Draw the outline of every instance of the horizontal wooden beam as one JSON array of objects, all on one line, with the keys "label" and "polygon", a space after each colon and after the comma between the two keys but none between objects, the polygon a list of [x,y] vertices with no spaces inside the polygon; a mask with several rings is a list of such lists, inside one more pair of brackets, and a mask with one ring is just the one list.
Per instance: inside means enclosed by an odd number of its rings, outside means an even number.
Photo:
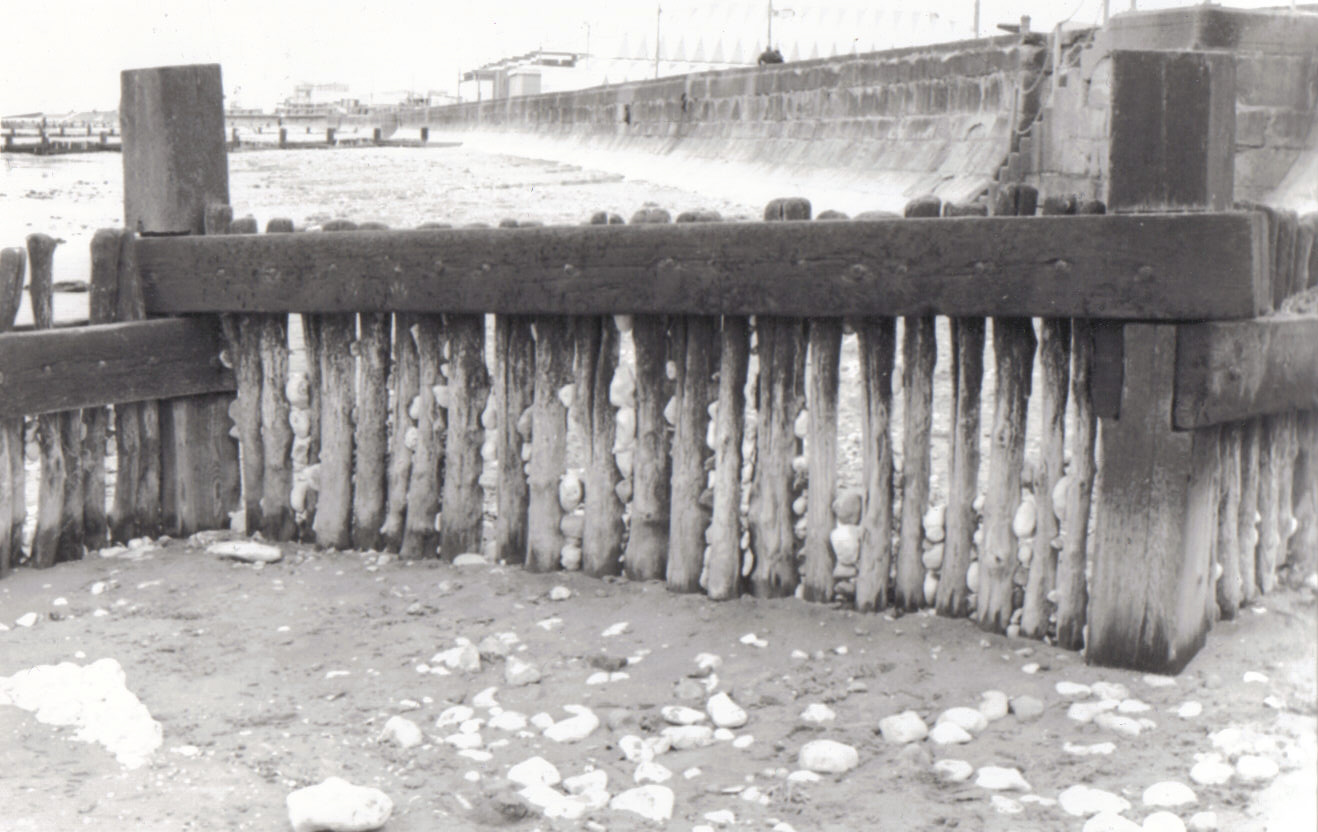
[{"label": "horizontal wooden beam", "polygon": [[235,389],[234,375],[219,362],[224,344],[216,317],[166,319],[0,334],[0,419],[114,404],[231,390]]},{"label": "horizontal wooden beam", "polygon": [[990,217],[856,221],[442,229],[260,235],[143,238],[136,244],[146,303],[149,313],[410,311],[414,312],[767,314],[802,316],[883,315],[1028,316],[1171,320],[1251,318],[1262,309],[1266,272],[1263,217],[1248,213],[1118,216]]},{"label": "horizontal wooden beam", "polygon": [[1318,410],[1318,315],[1279,316],[1243,321],[1205,323],[1179,326],[1174,391],[1173,418],[1175,427],[1185,430],[1291,410]]}]

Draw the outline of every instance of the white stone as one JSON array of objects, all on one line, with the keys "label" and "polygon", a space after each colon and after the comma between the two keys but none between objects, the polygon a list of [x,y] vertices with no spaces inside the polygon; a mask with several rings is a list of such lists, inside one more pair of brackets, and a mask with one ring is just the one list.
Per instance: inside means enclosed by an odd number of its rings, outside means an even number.
[{"label": "white stone", "polygon": [[703,815],[704,819],[717,826],[725,826],[737,823],[735,815],[732,811],[724,809],[707,812]]},{"label": "white stone", "polygon": [[1166,810],[1153,813],[1145,817],[1141,827],[1142,832],[1186,832],[1186,824],[1175,814]]},{"label": "white stone", "polygon": [[800,750],[798,764],[801,768],[824,774],[840,774],[859,766],[859,756],[856,749],[848,745],[832,740],[822,739],[806,743]]},{"label": "white stone", "polygon": [[733,747],[742,750],[750,747],[754,742],[754,735],[745,734],[736,737],[732,742]]},{"label": "white stone", "polygon": [[1244,683],[1268,684],[1269,678],[1265,674],[1255,671],[1246,671],[1241,678]]},{"label": "white stone", "polygon": [[[1038,673],[1041,668],[1040,664],[1036,662],[1030,662],[1021,667],[1022,672],[1028,675],[1033,675]],[[1010,625],[1017,627],[1020,625]]]},{"label": "white stone", "polygon": [[1258,755],[1247,754],[1241,756],[1237,759],[1235,767],[1236,775],[1245,782],[1260,782],[1270,780],[1276,777],[1279,772],[1278,764],[1271,759]]},{"label": "white stone", "polygon": [[683,771],[682,775],[684,779],[691,780],[701,776],[703,772],[699,767],[691,767]]},{"label": "white stone", "polygon": [[815,772],[804,769],[799,769],[790,773],[787,778],[788,782],[799,783],[812,783],[821,781],[823,778]]},{"label": "white stone", "polygon": [[572,717],[556,722],[545,729],[543,733],[546,738],[563,743],[571,743],[580,741],[591,734],[599,727],[600,721],[596,715],[587,707],[579,705],[564,705],[563,709],[573,714]]},{"label": "white stone", "polygon": [[1218,754],[1212,753],[1203,756],[1190,770],[1190,778],[1195,782],[1201,785],[1220,785],[1229,781],[1235,775],[1235,769]]},{"label": "white stone", "polygon": [[691,725],[703,722],[708,718],[705,713],[693,708],[677,705],[672,705],[661,708],[661,714],[667,723],[671,725]]},{"label": "white stone", "polygon": [[1114,743],[1108,742],[1104,742],[1084,745],[1068,742],[1063,745],[1065,752],[1079,756],[1100,755],[1107,755],[1113,753],[1116,747]]},{"label": "white stone", "polygon": [[1188,823],[1188,829],[1194,832],[1213,832],[1218,829],[1218,819],[1216,813],[1212,811],[1204,811],[1193,814]]},{"label": "white stone", "polygon": [[936,723],[951,723],[960,727],[969,733],[975,734],[987,728],[988,720],[979,710],[965,707],[956,707],[945,710],[936,719]]},{"label": "white stone", "polygon": [[458,725],[474,717],[475,713],[474,709],[469,706],[463,705],[454,705],[442,711],[435,721],[435,728],[444,728]]},{"label": "white stone", "polygon": [[570,798],[552,787],[538,784],[532,784],[525,787],[518,792],[527,802],[539,809],[546,817],[573,820],[580,818],[586,812],[586,803],[580,799]]},{"label": "white stone", "polygon": [[562,601],[567,600],[572,597],[572,592],[567,586],[557,585],[550,590],[549,597],[551,601]]},{"label": "white stone", "polygon": [[604,638],[615,637],[621,635],[629,631],[630,627],[629,622],[618,622],[605,629],[601,634]]},{"label": "white stone", "polygon": [[468,552],[457,555],[452,562],[452,566],[457,567],[473,567],[488,566],[489,562],[481,554]]},{"label": "white stone", "polygon": [[973,740],[973,735],[960,726],[952,722],[939,722],[929,732],[928,739],[938,745],[964,744]]},{"label": "white stone", "polygon": [[653,761],[643,761],[636,768],[633,776],[634,782],[639,783],[647,782],[660,783],[665,782],[673,777],[673,772],[663,765]]},{"label": "white stone", "polygon": [[1021,803],[1017,801],[1002,795],[995,794],[991,795],[990,802],[996,813],[1010,815],[1015,814],[1019,814],[1024,811],[1024,807]]},{"label": "white stone", "polygon": [[475,749],[480,748],[483,744],[483,740],[479,733],[462,732],[445,736],[444,741],[448,744],[460,749]]},{"label": "white stone", "polygon": [[727,693],[721,692],[709,698],[706,703],[706,711],[715,725],[721,728],[735,729],[744,726],[748,721],[748,713],[733,701]]},{"label": "white stone", "polygon": [[721,667],[723,663],[721,657],[716,654],[702,652],[696,655],[694,660],[700,670],[715,670]]},{"label": "white stone", "polygon": [[228,541],[213,543],[207,547],[207,551],[222,558],[254,563],[273,563],[282,559],[283,553],[279,547],[250,541]]},{"label": "white stone", "polygon": [[1094,696],[1100,699],[1107,699],[1119,701],[1131,697],[1128,689],[1124,684],[1102,681],[1094,683],[1090,686]]},{"label": "white stone", "polygon": [[734,740],[737,735],[732,730],[725,728],[716,728],[713,734],[715,740],[721,742],[730,742]]},{"label": "white stone", "polygon": [[982,788],[998,791],[1005,790],[1013,790],[1027,792],[1031,790],[1029,783],[1024,779],[1018,769],[1010,767],[985,766],[978,769],[975,784]]},{"label": "white stone", "polygon": [[595,769],[562,780],[562,786],[569,794],[576,795],[591,791],[605,790],[609,781],[607,772],[601,769]]},{"label": "white stone", "polygon": [[393,809],[393,803],[385,793],[375,788],[356,786],[336,777],[331,777],[319,784],[296,790],[287,796],[286,803],[290,824],[295,832],[365,832],[382,828],[388,821]]},{"label": "white stone", "polygon": [[516,687],[524,686],[536,683],[541,680],[541,672],[536,666],[515,656],[510,656],[505,660],[504,677],[505,681],[509,686]]},{"label": "white stone", "polygon": [[760,638],[754,633],[747,633],[739,639],[740,643],[761,648],[767,647],[769,643],[765,640]]},{"label": "white stone", "polygon": [[1141,722],[1133,718],[1109,712],[1103,712],[1096,715],[1093,720],[1094,724],[1100,727],[1128,737],[1138,737],[1144,728]]},{"label": "white stone", "polygon": [[906,743],[922,740],[928,736],[929,730],[927,726],[916,712],[908,710],[879,720],[879,729],[885,741],[892,743]]},{"label": "white stone", "polygon": [[629,762],[637,763],[652,759],[655,755],[654,750],[640,737],[636,735],[625,735],[618,740],[618,748],[623,751],[625,757]]},{"label": "white stone", "polygon": [[820,724],[834,721],[836,718],[836,713],[828,706],[822,703],[810,703],[800,715],[801,720],[810,723]]},{"label": "white stone", "polygon": [[400,716],[394,716],[385,722],[382,732],[382,738],[404,749],[410,748],[420,745],[424,739],[421,729],[417,724],[410,720]]},{"label": "white stone", "polygon": [[1070,705],[1067,712],[1068,718],[1083,723],[1092,722],[1098,714],[1113,710],[1120,704],[1115,700],[1100,700],[1089,702],[1075,702]]},{"label": "white stone", "polygon": [[1195,793],[1189,786],[1177,781],[1162,781],[1146,788],[1142,796],[1142,801],[1145,806],[1156,807],[1175,807],[1194,803],[1198,799]]},{"label": "white stone", "polygon": [[858,562],[860,534],[860,528],[856,525],[845,524],[836,526],[830,533],[829,541],[836,556],[837,563],[850,566],[854,566]]},{"label": "white stone", "polygon": [[1012,527],[1015,537],[1022,540],[1033,536],[1035,531],[1037,513],[1035,501],[1031,498],[1021,500],[1014,515]]},{"label": "white stone", "polygon": [[967,781],[974,773],[974,767],[967,761],[956,759],[941,759],[933,763],[932,769],[943,782],[960,783]]},{"label": "white stone", "polygon": [[945,525],[946,505],[940,504],[929,507],[922,519],[922,525],[926,539],[933,543],[943,542],[945,535]]},{"label": "white stone", "polygon": [[17,626],[25,628],[30,628],[35,624],[38,618],[37,614],[34,612],[29,612],[22,615],[15,620]]},{"label": "white stone", "polygon": [[1055,690],[1057,694],[1065,699],[1069,699],[1076,700],[1089,698],[1092,694],[1092,688],[1086,684],[1069,681],[1058,681],[1055,685]]},{"label": "white stone", "polygon": [[1147,674],[1142,677],[1142,681],[1148,686],[1157,688],[1174,686],[1177,684],[1175,678],[1167,676],[1154,674]]},{"label": "white stone", "polygon": [[572,472],[567,472],[560,480],[558,493],[560,505],[564,512],[572,512],[580,505],[584,492],[584,486],[579,476]]},{"label": "white stone", "polygon": [[1086,817],[1102,813],[1118,814],[1131,809],[1131,804],[1124,798],[1111,792],[1082,785],[1074,785],[1062,791],[1058,796],[1058,803],[1064,811],[1073,816]]},{"label": "white stone", "polygon": [[671,819],[675,798],[673,791],[665,786],[651,784],[624,791],[613,797],[609,804],[609,808],[616,811],[625,811],[634,813],[653,821],[665,822]]},{"label": "white stone", "polygon": [[479,652],[473,644],[468,642],[435,654],[429,662],[432,666],[441,665],[451,670],[458,670],[469,673],[479,672],[481,665]]},{"label": "white stone", "polygon": [[478,762],[487,762],[493,759],[493,753],[489,751],[473,748],[458,750],[458,756]]},{"label": "white stone", "polygon": [[1117,709],[1118,712],[1123,714],[1142,713],[1151,710],[1152,706],[1138,699],[1125,699],[1120,702]]},{"label": "white stone", "polygon": [[1089,818],[1082,828],[1082,832],[1142,832],[1141,825],[1124,817],[1119,814],[1111,812],[1101,812]]},{"label": "white stone", "polygon": [[555,786],[562,781],[560,772],[554,764],[540,756],[534,756],[512,766],[507,773],[507,779],[522,786]]},{"label": "white stone", "polygon": [[678,750],[687,750],[706,747],[715,743],[713,728],[703,725],[692,725],[688,726],[671,726],[663,729],[660,734],[671,743],[671,747]]},{"label": "white stone", "polygon": [[1009,711],[1009,699],[1003,691],[990,690],[983,693],[978,708],[979,712],[990,722],[1005,718]]},{"label": "white stone", "polygon": [[922,563],[927,570],[932,571],[936,571],[940,569],[944,559],[945,552],[943,544],[937,544],[925,549],[921,556]]},{"label": "white stone", "polygon": [[610,680],[610,674],[606,671],[596,671],[586,678],[585,684],[589,686],[594,686],[608,683]]}]

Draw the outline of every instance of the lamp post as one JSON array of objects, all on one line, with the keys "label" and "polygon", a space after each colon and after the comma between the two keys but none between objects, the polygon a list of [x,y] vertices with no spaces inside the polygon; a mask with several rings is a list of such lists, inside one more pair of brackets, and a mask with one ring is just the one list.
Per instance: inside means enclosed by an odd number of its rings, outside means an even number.
[{"label": "lamp post", "polygon": [[655,52],[654,75],[655,79],[659,77],[660,47],[660,24],[662,12],[661,4],[656,3],[656,37]]}]

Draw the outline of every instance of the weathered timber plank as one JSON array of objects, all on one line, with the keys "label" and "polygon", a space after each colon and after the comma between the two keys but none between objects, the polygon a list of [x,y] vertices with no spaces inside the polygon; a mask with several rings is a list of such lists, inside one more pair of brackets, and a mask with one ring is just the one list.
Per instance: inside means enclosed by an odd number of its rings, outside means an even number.
[{"label": "weathered timber plank", "polygon": [[359,316],[359,335],[357,344],[356,394],[354,449],[354,476],[352,538],[354,548],[361,550],[380,549],[381,533],[385,518],[387,482],[388,418],[388,371],[390,354],[392,321],[389,315],[381,313],[366,313]]},{"label": "weathered timber plank", "polygon": [[1298,413],[1298,450],[1294,473],[1294,512],[1298,527],[1291,538],[1287,562],[1293,576],[1311,575],[1318,560],[1318,412]]},{"label": "weathered timber plank", "polygon": [[418,362],[417,347],[410,330],[416,321],[415,316],[399,313],[394,318],[392,369],[389,380],[391,401],[390,420],[392,427],[389,443],[389,460],[387,474],[387,502],[381,534],[383,549],[392,552],[398,552],[403,539],[408,501],[408,485],[411,477],[413,448],[408,442],[409,431],[415,440],[417,433],[416,421],[408,414],[412,401],[418,397]]},{"label": "weathered timber plank", "polygon": [[585,573],[595,577],[620,573],[624,530],[623,514],[624,506],[617,490],[621,477],[614,458],[614,449],[617,432],[616,412],[610,403],[610,386],[619,365],[619,333],[612,318],[581,319],[598,328],[598,338],[590,339],[594,345],[594,356],[587,356],[590,370],[582,380],[586,386],[577,385],[577,396],[588,413],[588,461],[586,475],[585,516],[582,545],[582,568]]},{"label": "weathered timber plank", "polygon": [[[105,462],[110,410],[105,407],[87,407],[83,412],[82,451],[84,539],[89,550],[101,549],[108,541],[108,521],[106,507],[106,467]],[[89,318],[92,325],[114,323],[117,302],[118,266],[123,231],[118,229],[100,229],[94,235],[90,248],[92,274],[89,283]]]},{"label": "weathered timber plank", "polygon": [[402,556],[409,559],[430,558],[436,556],[439,537],[436,521],[440,505],[440,460],[443,454],[444,413],[436,404],[434,389],[440,382],[442,320],[434,315],[416,316],[408,333],[399,332],[399,336],[413,339],[418,359],[416,423],[416,431],[411,464],[404,532],[400,548]]},{"label": "weathered timber plank", "polygon": [[[21,559],[23,525],[26,514],[23,420],[18,418],[0,418],[0,576],[4,575]],[[26,269],[26,251],[21,248],[0,249],[0,334],[11,328],[20,304]],[[7,368],[6,364],[0,359],[0,368]]]},{"label": "weathered timber plank", "polygon": [[903,434],[902,502],[894,593],[894,604],[903,610],[914,610],[924,604],[923,586],[924,568],[921,560],[922,520],[929,500],[930,448],[932,413],[933,373],[936,360],[936,334],[932,316],[904,319],[902,387],[904,392]]},{"label": "weathered timber plank", "polygon": [[[290,354],[288,339],[288,316],[283,314],[260,315],[259,336],[259,349],[261,360],[260,422],[264,469],[261,505],[262,533],[268,540],[283,541],[294,539],[296,532],[296,522],[291,500],[293,481],[293,464],[291,453],[294,439],[289,420],[291,407],[287,395]],[[266,233],[290,233],[294,230],[292,220],[276,218],[267,222]]]},{"label": "weathered timber plank", "polygon": [[200,393],[234,390],[234,375],[218,361],[223,344],[217,321],[208,317],[164,319],[4,334],[0,339],[0,366],[5,367],[5,397],[0,400],[0,418],[47,413]]},{"label": "weathered timber plank", "polygon": [[[632,336],[634,348],[636,441],[632,453],[632,496],[628,539],[624,555],[624,571],[632,580],[657,580],[666,576],[671,489],[671,429],[663,415],[673,388],[667,374],[667,363],[670,358],[670,321],[667,315],[636,315],[633,321]],[[649,228],[666,226],[670,221],[669,213],[661,209],[641,209],[632,218],[630,227]],[[643,291],[647,282],[641,270],[627,272],[626,281],[634,290]],[[591,227],[596,232],[621,226]],[[619,308],[593,311],[615,312],[627,310]]]},{"label": "weathered timber plank", "polygon": [[1293,410],[1318,410],[1318,314],[1299,316],[1280,315],[1240,322],[1215,322],[1185,325],[1179,328],[1175,379],[1174,422],[1178,429],[1189,429]]},{"label": "weathered timber plank", "polygon": [[1234,618],[1241,605],[1242,597],[1240,566],[1240,554],[1239,515],[1241,498],[1241,451],[1243,428],[1239,422],[1223,426],[1221,433],[1221,492],[1219,496],[1216,562],[1222,569],[1216,584],[1216,601],[1220,618],[1229,620]]},{"label": "weathered timber plank", "polygon": [[706,316],[686,316],[674,328],[674,337],[684,339],[682,349],[676,350],[677,376],[675,388],[676,416],[672,453],[669,546],[666,570],[666,582],[669,590],[679,592],[699,592],[711,507],[702,499],[707,481],[705,461],[710,456],[706,440],[709,421],[708,406],[717,393],[712,378],[719,364],[718,318]]},{"label": "weathered timber plank", "polygon": [[485,324],[483,315],[449,315],[444,319],[449,348],[447,388],[447,432],[442,500],[441,554],[449,562],[462,553],[480,553],[483,522],[483,492],[478,482],[484,465],[481,450],[485,438],[481,420],[490,388],[489,374],[485,364]]},{"label": "weathered timber plank", "polygon": [[746,318],[726,315],[722,321],[716,428],[716,441],[714,503],[711,519],[710,553],[707,562],[707,593],[711,599],[725,600],[737,597],[741,591],[740,513],[742,466],[742,435],[745,418],[745,393],[749,354],[749,324]]},{"label": "weathered timber plank", "polygon": [[532,336],[530,318],[502,315],[496,318],[496,353],[497,367],[495,396],[499,410],[497,444],[499,480],[495,544],[497,557],[508,563],[519,564],[525,561],[528,546],[527,523],[529,496],[523,450],[530,435],[535,368],[535,344]]},{"label": "weathered timber plank", "polygon": [[[65,536],[66,458],[63,448],[62,414],[48,412],[38,419],[38,437],[41,475],[38,502],[37,524],[31,548],[31,564],[38,568],[47,568],[59,562],[63,553],[62,540]],[[57,241],[45,234],[31,234],[27,239],[28,256],[31,267],[29,287],[34,325],[39,330],[50,329],[53,319],[52,296],[52,263]]]},{"label": "weathered timber plank", "polygon": [[803,598],[808,601],[825,602],[832,600],[833,595],[835,556],[829,538],[837,520],[833,510],[837,476],[837,419],[842,329],[841,318],[811,320],[808,325],[808,358],[810,369],[806,401],[807,410],[808,480],[806,522],[806,537],[803,550]]},{"label": "weathered timber plank", "polygon": [[543,572],[559,569],[565,538],[560,527],[563,513],[559,495],[559,486],[566,469],[567,435],[567,408],[561,399],[561,389],[571,379],[572,343],[568,318],[555,316],[537,316],[535,320],[535,373],[531,436],[532,452],[529,461],[527,527],[528,548],[525,565],[530,571]]},{"label": "weathered timber plank", "polygon": [[953,388],[952,441],[945,526],[944,551],[936,598],[936,605],[939,615],[961,617],[970,613],[969,594],[973,589],[967,585],[967,571],[972,558],[973,539],[976,523],[974,504],[978,490],[980,463],[981,400],[986,324],[984,318],[954,318],[951,322],[953,368],[951,375]]},{"label": "weathered timber plank", "polygon": [[860,356],[864,401],[862,477],[865,489],[856,582],[856,608],[862,612],[886,609],[891,586],[893,507],[893,447],[890,432],[892,405],[892,377],[895,352],[895,320],[891,318],[867,318],[857,320],[856,326]]},{"label": "weathered timber plank", "polygon": [[812,316],[944,314],[958,316],[1021,315],[1175,320],[1246,318],[1268,307],[1271,295],[1262,250],[1265,219],[1256,213],[1180,215],[941,218],[937,221],[875,220],[828,222],[646,224],[500,229],[445,229],[346,232],[334,235],[266,235],[229,239],[197,237],[143,239],[140,263],[151,313],[238,311],[419,311],[569,314],[787,314]]},{"label": "weathered timber plank", "polygon": [[[110,535],[113,542],[125,543],[138,535],[139,518],[138,493],[145,465],[143,444],[144,412],[149,408],[155,411],[153,418],[158,421],[158,407],[155,400],[116,405],[114,409],[116,448],[116,468],[115,493],[110,512]],[[136,280],[136,243],[133,233],[125,233],[120,238],[120,253],[114,294],[116,302],[115,318],[121,322],[140,320],[140,285]],[[156,513],[159,505],[159,483],[156,479]],[[157,478],[159,448],[156,444],[155,450]]]},{"label": "weathered timber plank", "polygon": [[1258,515],[1261,482],[1260,477],[1262,426],[1263,416],[1245,421],[1241,445],[1241,496],[1237,523],[1240,543],[1238,553],[1242,604],[1252,602],[1258,596],[1257,577],[1257,551],[1260,538]]},{"label": "weathered timber plank", "polygon": [[1165,382],[1174,365],[1176,346],[1174,326],[1130,325],[1124,326],[1125,355],[1147,356],[1147,360],[1126,362],[1120,420],[1104,420],[1101,426],[1104,467],[1096,533],[1096,552],[1089,583],[1087,662],[1169,673],[1179,672],[1202,645],[1211,622],[1205,600],[1213,596],[1210,585],[1216,528],[1217,488],[1215,470],[1219,431],[1209,428],[1191,433],[1170,431],[1171,386]]},{"label": "weathered timber plank", "polygon": [[1075,412],[1074,431],[1069,438],[1071,453],[1071,468],[1066,495],[1062,547],[1059,555],[1056,579],[1057,603],[1057,643],[1066,649],[1079,650],[1084,644],[1083,632],[1087,618],[1087,582],[1088,534],[1096,469],[1095,446],[1097,419],[1091,396],[1090,381],[1095,348],[1090,323],[1076,319],[1072,323],[1071,346],[1072,367],[1070,399]]},{"label": "weathered timber plank", "polygon": [[1057,539],[1059,507],[1053,503],[1053,491],[1064,472],[1065,418],[1068,397],[1071,330],[1071,322],[1065,319],[1044,319],[1040,326],[1039,357],[1042,369],[1042,396],[1043,436],[1040,444],[1039,463],[1034,473],[1032,488],[1036,510],[1036,523],[1021,617],[1022,635],[1041,638],[1048,629],[1050,604],[1048,597],[1056,585],[1059,543]]}]

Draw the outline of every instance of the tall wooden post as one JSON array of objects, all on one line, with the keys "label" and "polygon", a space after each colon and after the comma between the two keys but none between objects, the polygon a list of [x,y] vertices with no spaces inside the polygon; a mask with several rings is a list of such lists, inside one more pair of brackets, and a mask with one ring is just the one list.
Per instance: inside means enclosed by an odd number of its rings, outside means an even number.
[{"label": "tall wooden post", "polygon": [[[1180,672],[1202,645],[1212,621],[1215,599],[1212,569],[1217,528],[1219,428],[1179,432],[1172,429],[1172,385],[1177,346],[1176,325],[1127,324],[1121,338],[1123,376],[1117,417],[1101,419],[1102,452],[1096,550],[1090,583],[1086,659],[1089,663],[1171,673]],[[1235,67],[1231,56],[1220,53],[1114,52],[1111,109],[1109,207],[1119,211],[1227,210],[1232,202],[1235,101]]]},{"label": "tall wooden post", "polygon": [[[126,227],[142,235],[203,234],[207,206],[228,204],[228,181],[220,65],[212,64],[128,70],[121,73],[121,117]],[[166,532],[181,536],[200,530],[226,527],[238,501],[238,446],[229,433],[231,422],[227,411],[234,395],[225,393],[167,400],[161,406],[161,502]]]}]

